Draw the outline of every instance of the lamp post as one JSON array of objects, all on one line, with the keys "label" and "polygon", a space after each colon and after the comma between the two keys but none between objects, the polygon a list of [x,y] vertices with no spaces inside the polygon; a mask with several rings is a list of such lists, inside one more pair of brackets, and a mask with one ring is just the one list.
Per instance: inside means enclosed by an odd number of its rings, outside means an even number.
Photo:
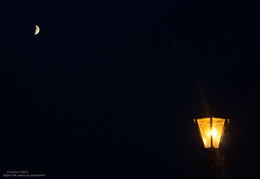
[{"label": "lamp post", "polygon": [[217,178],[216,172],[216,168],[223,165],[224,164],[224,160],[225,159],[220,156],[219,147],[221,143],[226,125],[229,123],[229,119],[214,117],[213,118],[212,113],[211,113],[209,117],[204,118],[200,118],[194,119],[194,123],[196,123],[199,129],[200,135],[204,145],[204,147],[208,153],[209,154],[209,158],[208,162],[204,164],[204,167],[208,168],[210,172],[210,178],[215,179],[213,178]]}]

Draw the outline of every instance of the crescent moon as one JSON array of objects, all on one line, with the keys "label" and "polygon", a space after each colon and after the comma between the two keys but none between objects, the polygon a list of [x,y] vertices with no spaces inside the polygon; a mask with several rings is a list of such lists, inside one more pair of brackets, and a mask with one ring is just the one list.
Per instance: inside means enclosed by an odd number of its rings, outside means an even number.
[{"label": "crescent moon", "polygon": [[39,26],[35,25],[35,30],[34,35],[35,35],[39,34],[40,30]]}]

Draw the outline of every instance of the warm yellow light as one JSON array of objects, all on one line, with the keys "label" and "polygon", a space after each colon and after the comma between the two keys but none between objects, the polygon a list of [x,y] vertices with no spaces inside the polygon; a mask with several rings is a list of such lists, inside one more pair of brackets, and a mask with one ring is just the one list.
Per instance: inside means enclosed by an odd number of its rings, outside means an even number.
[{"label": "warm yellow light", "polygon": [[212,128],[211,130],[210,118],[205,118],[197,119],[197,120],[201,135],[204,145],[205,148],[210,148],[211,146],[211,136],[212,138],[212,147],[215,148],[219,148],[219,143],[220,145],[222,134],[223,136],[223,131],[225,120],[226,119],[220,118],[214,118],[213,116],[212,121]]},{"label": "warm yellow light", "polygon": [[215,128],[213,126],[212,132],[211,130],[211,134],[213,138],[214,139],[215,139],[217,135],[217,132]]}]

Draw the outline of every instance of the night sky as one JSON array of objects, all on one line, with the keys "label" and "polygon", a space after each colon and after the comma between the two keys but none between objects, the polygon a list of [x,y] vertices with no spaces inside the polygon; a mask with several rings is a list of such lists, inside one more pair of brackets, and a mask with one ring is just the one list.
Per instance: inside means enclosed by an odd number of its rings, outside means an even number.
[{"label": "night sky", "polygon": [[[8,170],[16,171],[23,170],[32,173],[45,174],[47,178],[124,178],[128,179],[161,178],[207,178],[204,169],[200,168],[199,161],[205,158],[206,154],[196,126],[192,120],[198,116],[205,117],[209,110],[209,104],[213,103],[216,115],[229,118],[231,123],[227,128],[223,141],[221,151],[228,161],[225,170],[227,178],[252,178],[259,173],[259,157],[260,75],[260,11],[258,6],[235,3],[226,4],[193,2],[153,1],[143,2],[87,1],[83,3],[69,2],[56,3],[36,2],[32,4],[23,2],[1,5],[0,56],[0,142],[0,164],[1,176]],[[33,36],[34,28],[36,24],[41,28],[40,34]]]}]

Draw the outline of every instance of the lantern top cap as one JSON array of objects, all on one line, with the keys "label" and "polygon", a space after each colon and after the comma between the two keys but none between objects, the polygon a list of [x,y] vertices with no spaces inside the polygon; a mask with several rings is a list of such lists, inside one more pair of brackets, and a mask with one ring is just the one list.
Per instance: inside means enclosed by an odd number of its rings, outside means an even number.
[{"label": "lantern top cap", "polygon": [[[225,122],[229,124],[230,123],[230,119],[221,117],[212,117],[212,119],[216,121],[217,120],[225,120]],[[194,118],[193,121],[195,123],[199,122],[198,121],[198,120],[203,121],[204,120],[208,120],[211,118],[209,117],[204,117],[200,118]]]}]

